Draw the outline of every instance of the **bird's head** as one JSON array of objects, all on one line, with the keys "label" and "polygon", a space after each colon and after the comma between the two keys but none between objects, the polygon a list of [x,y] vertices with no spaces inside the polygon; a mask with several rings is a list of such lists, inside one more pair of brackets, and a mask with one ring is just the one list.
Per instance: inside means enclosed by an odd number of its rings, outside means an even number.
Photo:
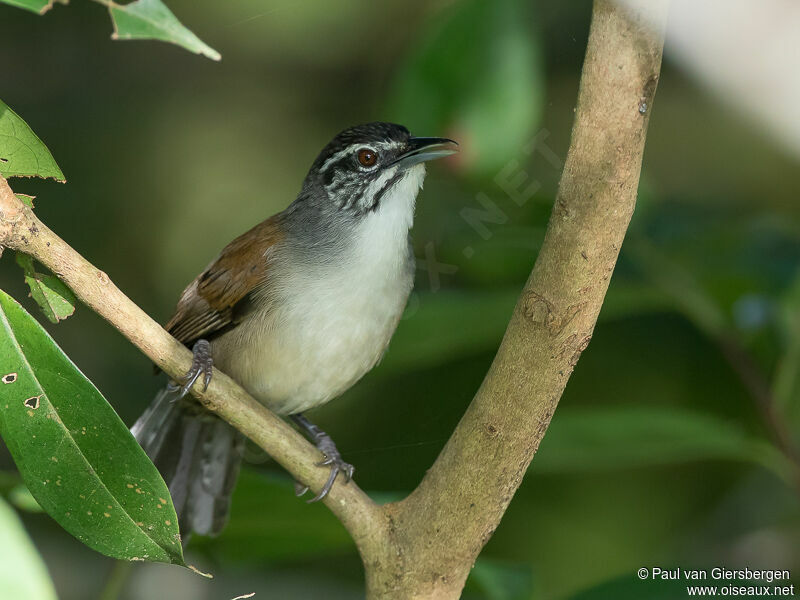
[{"label": "bird's head", "polygon": [[379,208],[383,202],[393,197],[395,191],[408,188],[409,180],[415,180],[418,184],[413,192],[415,196],[424,176],[424,162],[456,153],[456,142],[445,138],[429,138],[413,137],[404,126],[389,123],[375,122],[349,128],[339,133],[321,152],[315,161],[307,177],[307,184],[313,184],[315,188],[324,190],[328,200],[336,209],[355,215],[369,214]]}]

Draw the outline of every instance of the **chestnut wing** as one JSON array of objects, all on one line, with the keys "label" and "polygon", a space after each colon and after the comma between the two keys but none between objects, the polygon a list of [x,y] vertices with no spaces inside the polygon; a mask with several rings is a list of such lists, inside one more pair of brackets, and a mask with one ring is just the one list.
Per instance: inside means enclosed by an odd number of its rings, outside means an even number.
[{"label": "chestnut wing", "polygon": [[228,244],[214,261],[183,291],[174,315],[165,326],[166,330],[185,345],[190,346],[198,339],[209,339],[236,325],[243,312],[243,305],[248,303],[250,293],[260,285],[269,275],[267,252],[284,238],[280,226],[280,215],[276,215],[254,227]]}]

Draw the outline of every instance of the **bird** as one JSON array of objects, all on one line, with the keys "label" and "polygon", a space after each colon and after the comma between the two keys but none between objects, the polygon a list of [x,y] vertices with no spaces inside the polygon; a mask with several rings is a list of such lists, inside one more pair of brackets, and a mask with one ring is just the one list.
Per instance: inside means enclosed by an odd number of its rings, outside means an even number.
[{"label": "bird", "polygon": [[[318,465],[329,468],[329,477],[320,492],[308,502],[324,499],[340,474],[346,484],[353,476],[354,466],[344,461],[331,437],[303,414],[341,395],[381,360],[398,325],[413,286],[415,262],[410,240],[417,196],[425,178],[426,162],[456,153],[457,143],[447,138],[412,136],[405,126],[385,122],[372,122],[348,128],[335,135],[314,160],[295,199],[284,209],[235,239],[185,288],[165,329],[193,352],[192,366],[183,378],[167,384],[130,429],[163,476],[171,494],[184,540],[191,534],[216,535],[225,527],[244,448],[244,436],[186,394],[200,377],[207,388],[215,366],[230,376],[256,399],[277,414],[289,418],[315,444],[325,458]],[[308,490],[296,483],[298,496]]]}]

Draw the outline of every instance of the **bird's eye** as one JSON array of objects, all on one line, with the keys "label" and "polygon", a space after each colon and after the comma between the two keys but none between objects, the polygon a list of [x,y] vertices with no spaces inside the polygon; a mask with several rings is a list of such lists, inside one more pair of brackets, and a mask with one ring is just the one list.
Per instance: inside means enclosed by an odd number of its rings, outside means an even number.
[{"label": "bird's eye", "polygon": [[377,153],[369,148],[361,148],[357,154],[357,158],[360,164],[365,167],[371,167],[375,165],[377,161]]}]

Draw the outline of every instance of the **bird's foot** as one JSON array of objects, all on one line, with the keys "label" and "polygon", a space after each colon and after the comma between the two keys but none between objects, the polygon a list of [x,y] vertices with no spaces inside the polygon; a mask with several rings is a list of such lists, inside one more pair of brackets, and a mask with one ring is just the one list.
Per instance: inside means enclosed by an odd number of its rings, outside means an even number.
[{"label": "bird's foot", "polygon": [[[307,433],[317,448],[324,455],[324,459],[316,464],[319,466],[330,466],[330,473],[327,481],[318,494],[306,502],[311,503],[324,499],[328,494],[340,472],[344,477],[344,482],[348,483],[353,477],[354,467],[343,460],[334,442],[328,434],[312,423],[301,414],[291,416],[293,421]],[[308,491],[308,487],[295,482],[295,492],[298,497]]]},{"label": "bird's foot", "polygon": [[202,374],[203,378],[203,391],[206,391],[211,380],[213,372],[213,361],[210,344],[207,340],[201,339],[194,344],[192,349],[193,355],[192,365],[189,370],[183,378],[177,382],[170,382],[169,387],[171,391],[179,391],[176,401],[182,399],[189,391]]}]

